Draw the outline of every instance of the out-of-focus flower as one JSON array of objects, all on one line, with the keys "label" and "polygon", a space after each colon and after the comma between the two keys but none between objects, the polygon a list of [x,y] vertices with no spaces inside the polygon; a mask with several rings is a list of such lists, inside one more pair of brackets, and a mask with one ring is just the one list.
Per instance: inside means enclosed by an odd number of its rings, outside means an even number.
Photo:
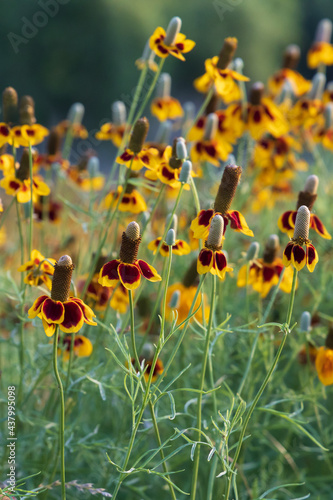
[{"label": "out-of-focus flower", "polygon": [[315,364],[318,376],[320,381],[326,386],[333,384],[333,332],[331,328],[325,342],[325,346],[320,347],[317,353]]},{"label": "out-of-focus flower", "polygon": [[166,58],[169,54],[183,61],[185,60],[183,54],[191,51],[195,47],[195,42],[186,38],[184,34],[180,33],[181,25],[181,20],[178,16],[171,19],[166,32],[162,27],[158,27],[150,38],[149,43],[150,48],[161,58]]},{"label": "out-of-focus flower", "polygon": [[207,116],[205,123],[205,131],[202,139],[194,143],[191,149],[191,158],[193,162],[203,162],[207,161],[217,167],[220,165],[220,160],[224,161],[227,160],[228,156],[233,150],[233,146],[228,141],[218,141],[217,137],[217,133],[219,122],[217,114],[212,113]]},{"label": "out-of-focus flower", "polygon": [[130,290],[136,289],[140,285],[141,275],[151,282],[161,281],[161,278],[155,269],[146,262],[137,258],[138,251],[141,240],[139,225],[135,222],[131,222],[122,236],[122,241],[119,258],[106,263],[101,269],[99,279],[99,283],[104,286],[115,286],[120,280],[124,287]]},{"label": "out-of-focus flower", "polygon": [[281,92],[286,81],[288,81],[291,86],[294,95],[298,97],[308,92],[311,87],[311,83],[307,80],[299,73],[294,69],[296,68],[300,58],[300,48],[296,45],[290,45],[285,49],[282,68],[271,77],[268,82],[268,88],[273,97],[277,96]]},{"label": "out-of-focus flower", "polygon": [[158,68],[157,64],[154,60],[155,56],[155,52],[152,51],[149,45],[149,39],[146,44],[143,52],[141,58],[137,59],[135,62],[136,65],[139,70],[143,70],[146,66],[147,67],[152,71],[156,72]]},{"label": "out-of-focus flower", "polygon": [[332,31],[332,22],[328,19],[322,19],[318,25],[314,41],[308,52],[307,57],[307,62],[309,67],[314,69],[321,65],[333,65],[333,47],[330,43]]},{"label": "out-of-focus flower", "polygon": [[18,270],[20,272],[24,272],[28,271],[24,279],[24,282],[32,286],[39,286],[45,284],[47,288],[51,290],[52,286],[52,281],[50,277],[54,275],[54,266],[56,263],[55,259],[50,258],[46,258],[37,250],[33,250],[31,253],[31,257],[29,261],[19,267]]},{"label": "out-of-focus flower", "polygon": [[69,296],[72,274],[74,266],[70,257],[66,255],[61,257],[55,265],[52,283],[51,296],[43,295],[38,298],[28,312],[29,318],[33,319],[37,316],[42,319],[45,333],[49,337],[53,335],[58,324],[60,329],[66,333],[75,333],[79,331],[85,322],[90,325],[97,325],[93,320],[95,316],[93,312],[81,299]]},{"label": "out-of-focus flower", "polygon": [[[190,253],[191,249],[189,245],[184,241],[180,239],[176,239],[172,247],[172,253],[176,255],[186,255]],[[150,251],[151,249],[155,255],[162,238],[158,237],[149,243],[148,248]],[[164,241],[160,247],[159,252],[163,257],[169,257],[169,245]],[[174,229],[175,233],[177,232],[178,219],[176,215],[174,215],[173,220],[171,225],[171,229]],[[166,225],[168,225],[169,218],[167,218]]]},{"label": "out-of-focus flower", "polygon": [[109,122],[102,125],[100,130],[94,136],[99,140],[111,140],[116,147],[120,147],[126,128],[126,109],[125,104],[121,101],[115,101],[112,105],[111,109],[112,113],[112,122]]},{"label": "out-of-focus flower", "polygon": [[[75,335],[74,339],[73,354],[78,357],[87,357],[91,355],[93,350],[93,346],[91,342],[87,337],[80,335]],[[64,349],[58,348],[58,355],[62,355],[64,361],[68,361],[70,358],[71,344],[72,340],[71,336],[65,336],[62,340],[63,348]]]},{"label": "out-of-focus flower", "polygon": [[151,104],[151,111],[152,115],[156,117],[159,121],[172,120],[183,116],[183,110],[181,105],[179,101],[171,96],[171,76],[167,73],[162,73],[159,78],[156,88],[155,95],[156,95]]}]

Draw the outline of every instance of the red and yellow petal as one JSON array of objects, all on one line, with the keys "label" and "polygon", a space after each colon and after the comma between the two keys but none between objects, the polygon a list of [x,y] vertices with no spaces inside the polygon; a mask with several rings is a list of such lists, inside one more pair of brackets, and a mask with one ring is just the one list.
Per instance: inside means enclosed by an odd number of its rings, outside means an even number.
[{"label": "red and yellow petal", "polygon": [[141,274],[138,266],[134,264],[124,263],[120,262],[118,269],[118,272],[120,280],[124,287],[130,290],[136,289],[140,284],[141,278]]},{"label": "red and yellow petal", "polygon": [[60,325],[60,329],[66,333],[74,333],[80,330],[84,323],[84,315],[79,305],[71,299],[63,303],[65,311],[64,318]]},{"label": "red and yellow petal", "polygon": [[304,267],[307,262],[307,259],[306,252],[303,247],[297,244],[293,244],[291,255],[291,257],[292,263],[296,270],[300,270]]},{"label": "red and yellow petal", "polygon": [[162,280],[161,276],[157,273],[156,269],[144,261],[140,259],[136,261],[136,263],[139,268],[142,275],[148,280],[152,282],[156,282]]},{"label": "red and yellow petal", "polygon": [[100,271],[98,282],[100,285],[109,287],[114,286],[118,283],[119,279],[118,271],[118,267],[120,263],[120,260],[116,259],[109,262],[104,265]]},{"label": "red and yellow petal", "polygon": [[44,301],[50,298],[46,295],[42,295],[35,300],[32,306],[29,310],[28,313],[28,317],[32,319],[36,317],[40,312]]},{"label": "red and yellow petal", "polygon": [[90,307],[85,304],[80,298],[73,297],[69,298],[76,303],[81,309],[83,313],[84,317],[84,322],[90,325],[94,325],[98,324],[92,319],[96,316]]},{"label": "red and yellow petal", "polygon": [[59,324],[64,320],[65,311],[63,303],[59,301],[52,300],[51,298],[47,298],[43,303],[40,312],[43,319],[48,323],[52,323]]},{"label": "red and yellow petal", "polygon": [[310,217],[310,228],[314,229],[319,235],[326,239],[331,239],[331,235],[330,235],[321,221],[317,215],[311,214]]},{"label": "red and yellow petal", "polygon": [[197,262],[197,271],[199,275],[204,274],[211,271],[212,268],[214,263],[214,254],[212,250],[205,248],[200,251]]},{"label": "red and yellow petal", "polygon": [[172,253],[176,255],[186,255],[190,253],[191,251],[191,249],[189,245],[185,241],[178,239],[180,240],[176,240],[175,245],[172,246]]},{"label": "red and yellow petal", "polygon": [[306,261],[307,267],[310,272],[314,272],[313,271],[319,259],[318,254],[315,248],[312,244],[307,244],[306,247]]},{"label": "red and yellow petal", "polygon": [[49,337],[53,336],[54,333],[56,328],[56,325],[52,323],[48,323],[43,317],[42,319],[43,326],[44,328],[45,334]]},{"label": "red and yellow petal", "polygon": [[244,217],[239,211],[233,210],[229,210],[226,215],[230,221],[230,227],[234,230],[238,232],[242,232],[244,234],[248,236],[254,236],[253,232],[249,228]]},{"label": "red and yellow petal", "polygon": [[278,226],[282,233],[287,233],[289,237],[293,237],[293,232],[294,226],[291,226],[290,221],[289,222],[290,216],[296,211],[290,210],[285,212],[279,217],[278,222]]},{"label": "red and yellow petal", "polygon": [[[217,251],[215,252],[214,253],[214,261],[213,266],[215,273],[220,280],[224,280],[226,272],[228,271],[228,272],[232,271],[232,268],[229,268],[227,264],[227,260],[224,253],[221,251]],[[211,272],[213,274],[212,269]]]},{"label": "red and yellow petal", "polygon": [[317,353],[315,364],[318,376],[320,381],[326,386],[333,385],[333,349],[328,349],[324,347],[320,347]]},{"label": "red and yellow petal", "polygon": [[283,253],[283,264],[286,268],[287,267],[292,263],[292,249],[294,245],[294,243],[293,242],[289,242],[286,247]]},{"label": "red and yellow petal", "polygon": [[192,222],[190,228],[193,232],[193,237],[198,239],[207,238],[209,230],[210,223],[215,213],[213,209],[207,210],[201,210],[197,216]]},{"label": "red and yellow petal", "polygon": [[127,166],[131,161],[131,160],[135,158],[135,153],[133,152],[128,148],[126,148],[124,152],[119,156],[117,157],[116,162],[120,164],[124,164]]}]

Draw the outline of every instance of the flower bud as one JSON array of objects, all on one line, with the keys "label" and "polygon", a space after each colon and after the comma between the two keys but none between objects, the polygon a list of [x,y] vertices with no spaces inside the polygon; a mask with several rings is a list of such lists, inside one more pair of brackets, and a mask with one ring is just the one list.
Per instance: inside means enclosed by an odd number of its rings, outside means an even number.
[{"label": "flower bud", "polygon": [[171,93],[171,77],[169,73],[161,73],[156,86],[155,94],[157,98],[161,98],[170,97]]},{"label": "flower bud", "polygon": [[314,100],[319,100],[323,97],[322,96],[326,82],[326,77],[323,73],[319,72],[317,72],[314,76],[312,80],[312,86],[310,91],[309,92],[309,99]]},{"label": "flower bud", "polygon": [[180,31],[182,23],[182,20],[178,17],[173,17],[170,21],[166,31],[166,35],[164,41],[165,46],[170,46],[174,45],[177,36]]},{"label": "flower bud", "polygon": [[238,43],[236,38],[229,37],[224,40],[224,43],[218,58],[217,67],[218,68],[223,70],[227,68],[231,62],[234,56],[237,46]]},{"label": "flower bud", "polygon": [[317,193],[318,183],[319,185],[319,180],[317,176],[315,175],[309,175],[307,179],[304,187],[304,191],[309,193],[312,194],[312,195]]},{"label": "flower bud", "polygon": [[172,128],[172,123],[169,119],[165,121],[160,123],[155,137],[155,142],[159,144],[166,144],[169,142]]},{"label": "flower bud", "polygon": [[7,87],[3,92],[2,96],[3,108],[3,120],[8,124],[12,124],[17,122],[18,106],[18,96],[16,90],[12,87]]},{"label": "flower bud", "polygon": [[137,240],[140,236],[140,226],[134,221],[133,221],[128,224],[128,225],[125,232],[128,238],[132,239],[133,240]]},{"label": "flower bud", "polygon": [[187,156],[188,156],[185,139],[181,137],[180,136],[177,140],[176,145],[176,154],[177,158],[183,160],[183,161],[186,160]]},{"label": "flower bud", "polygon": [[192,168],[192,162],[188,160],[185,160],[183,164],[181,169],[179,177],[179,181],[183,184],[188,184],[190,183]]},{"label": "flower bud", "polygon": [[297,211],[293,239],[294,240],[308,241],[309,232],[310,220],[310,212],[308,206],[302,205]]},{"label": "flower bud", "polygon": [[176,239],[175,230],[173,229],[169,229],[169,231],[167,233],[165,241],[168,246],[172,246],[175,245]]},{"label": "flower bud", "polygon": [[149,123],[146,117],[138,119],[133,128],[129,142],[129,149],[136,154],[140,152],[142,149],[148,133],[149,127]]},{"label": "flower bud", "polygon": [[85,110],[84,105],[80,103],[74,103],[70,108],[68,112],[67,118],[70,122],[72,124],[81,124],[82,122]]},{"label": "flower bud", "polygon": [[72,275],[74,267],[71,257],[67,255],[63,255],[58,261],[55,265],[53,277],[52,281],[51,298],[52,300],[64,302],[68,300],[70,290]]},{"label": "flower bud", "polygon": [[22,182],[30,177],[30,170],[29,149],[25,148],[22,153],[22,154],[19,167],[16,171],[15,174],[17,179],[21,180]]},{"label": "flower bud", "polygon": [[252,242],[251,245],[250,245],[246,255],[246,259],[249,263],[250,262],[258,258],[260,246],[258,242]]},{"label": "flower bud", "polygon": [[99,175],[100,169],[100,162],[98,158],[99,157],[93,156],[89,158],[87,166],[87,169],[91,178],[93,178]]},{"label": "flower bud", "polygon": [[[176,232],[175,233],[177,232],[178,222],[178,218],[176,214],[173,214],[172,219],[171,226],[170,224],[170,229],[172,229]],[[170,221],[171,215],[172,214],[168,214],[166,220],[166,227],[168,227]]]},{"label": "flower bud", "polygon": [[297,66],[299,61],[301,52],[300,51],[300,47],[295,44],[291,44],[286,47],[284,54],[284,58],[283,61],[282,68],[294,70]]},{"label": "flower bud", "polygon": [[146,360],[150,360],[153,359],[154,355],[154,346],[150,343],[144,343],[143,347],[142,348],[142,352],[141,357]]},{"label": "flower bud", "polygon": [[112,103],[111,109],[112,123],[118,126],[122,125],[126,123],[126,107],[124,103],[124,102],[119,100]]},{"label": "flower bud", "polygon": [[213,218],[210,225],[209,234],[206,243],[205,243],[207,247],[211,247],[217,250],[221,248],[222,246],[222,241],[224,226],[224,221],[222,216],[217,214]]},{"label": "flower bud", "polygon": [[212,141],[216,133],[218,126],[218,118],[216,114],[214,113],[210,113],[207,117],[205,127],[204,135],[203,140],[206,141]]},{"label": "flower bud", "polygon": [[230,208],[233,199],[235,195],[238,184],[241,176],[242,170],[241,166],[231,165],[227,165],[224,170],[218,192],[215,199],[214,208],[215,211],[225,215]]},{"label": "flower bud", "polygon": [[311,328],[311,316],[310,312],[306,311],[304,311],[301,316],[300,323],[300,330],[304,332],[309,332]]},{"label": "flower bud", "polygon": [[318,24],[315,36],[315,42],[323,42],[330,43],[332,32],[332,23],[330,19],[324,18]]},{"label": "flower bud", "polygon": [[172,295],[169,303],[169,307],[172,309],[176,309],[179,307],[180,299],[180,292],[179,290],[175,290]]}]

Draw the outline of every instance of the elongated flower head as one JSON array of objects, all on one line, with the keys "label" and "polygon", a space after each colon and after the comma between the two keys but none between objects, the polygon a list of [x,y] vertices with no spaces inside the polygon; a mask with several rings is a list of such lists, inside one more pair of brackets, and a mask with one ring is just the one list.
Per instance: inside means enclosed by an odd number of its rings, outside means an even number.
[{"label": "elongated flower head", "polygon": [[175,138],[173,141],[172,151],[172,155],[170,159],[169,160],[169,166],[174,169],[182,168],[183,161],[184,160],[178,157],[177,149],[177,145],[180,140],[183,141],[185,140],[181,137],[178,138]]},{"label": "elongated flower head", "polygon": [[[154,140],[157,145],[153,147],[156,147],[158,150],[158,146],[162,145],[166,145],[169,141],[172,129],[172,123],[169,119],[159,123],[159,125]],[[162,152],[164,149],[163,147]]]},{"label": "elongated flower head", "polygon": [[249,99],[251,104],[255,106],[260,104],[264,93],[264,84],[261,82],[255,82],[252,86],[250,92],[250,97]]},{"label": "elongated flower head", "polygon": [[263,257],[264,262],[268,264],[269,264],[273,263],[276,257],[278,249],[279,249],[279,239],[277,235],[276,234],[272,234],[268,239],[265,246]]},{"label": "elongated flower head", "polygon": [[231,165],[227,165],[224,170],[218,192],[215,199],[214,208],[215,212],[220,212],[223,216],[230,209],[232,201],[235,195],[238,184],[241,176],[242,170],[241,166]]},{"label": "elongated flower head", "polygon": [[74,103],[70,108],[68,112],[67,119],[73,124],[81,124],[84,116],[85,108],[83,104],[81,103]]},{"label": "elongated flower head", "polygon": [[35,112],[35,104],[33,98],[30,96],[22,96],[19,103],[19,112],[20,124],[23,125],[32,125],[36,123]]},{"label": "elongated flower head", "polygon": [[126,107],[123,101],[118,100],[118,101],[113,102],[111,107],[112,121],[113,124],[118,126],[122,125],[127,122],[126,121]]},{"label": "elongated flower head", "polygon": [[176,243],[176,235],[175,230],[171,228],[171,229],[168,230],[165,241],[168,246],[174,246]]},{"label": "elongated flower head", "polygon": [[61,141],[61,137],[57,128],[55,126],[53,129],[52,128],[48,137],[47,148],[47,154],[50,156],[56,155],[60,150]]},{"label": "elongated flower head", "polygon": [[208,237],[206,241],[205,246],[214,250],[220,250],[222,247],[222,240],[223,236],[224,224],[223,218],[222,216],[217,214],[212,219]]},{"label": "elongated flower head", "polygon": [[29,178],[30,172],[29,157],[29,153],[28,149],[24,149],[21,157],[20,164],[19,168],[15,171],[16,178],[22,181],[23,181]]},{"label": "elongated flower head", "polygon": [[164,41],[165,45],[170,46],[174,44],[177,36],[181,29],[182,23],[182,22],[181,18],[177,17],[173,17],[170,21],[166,31],[166,35]]},{"label": "elongated flower head", "polygon": [[324,18],[318,24],[315,35],[315,42],[325,42],[330,43],[331,39],[332,31],[332,22],[330,19]]},{"label": "elongated flower head", "polygon": [[2,96],[3,108],[3,117],[4,121],[8,124],[17,123],[18,101],[18,96],[16,90],[12,87],[7,87],[3,92]]},{"label": "elongated flower head", "polygon": [[300,322],[300,330],[303,332],[309,332],[311,328],[311,316],[310,312],[306,311],[303,311]]},{"label": "elongated flower head", "polygon": [[171,77],[169,73],[161,73],[156,86],[155,95],[156,97],[161,98],[170,97],[171,93]]},{"label": "elongated flower head", "polygon": [[185,161],[188,155],[187,151],[186,142],[184,138],[183,137],[179,137],[178,139],[177,137],[176,148],[176,154],[178,158],[179,159]]},{"label": "elongated flower head", "polygon": [[284,57],[282,67],[286,69],[290,69],[292,70],[296,68],[298,64],[301,55],[300,48],[297,44],[291,44],[286,47],[284,54]]},{"label": "elongated flower head", "polygon": [[210,113],[207,117],[204,134],[204,141],[212,141],[216,133],[218,125],[218,118],[216,114],[214,113]]},{"label": "elongated flower head", "polygon": [[312,80],[312,85],[311,89],[309,93],[309,98],[312,100],[320,100],[322,97],[326,82],[326,77],[323,73],[319,72],[317,72],[314,76]]},{"label": "elongated flower head", "polygon": [[148,133],[149,127],[149,123],[146,117],[138,119],[133,128],[129,142],[129,149],[135,153],[135,154],[139,153],[142,149]]},{"label": "elongated flower head", "polygon": [[304,188],[304,190],[299,192],[298,197],[297,205],[295,206],[297,211],[303,204],[311,211],[316,200],[317,196],[317,191],[319,180],[316,175],[310,175],[307,179]]},{"label": "elongated flower head", "polygon": [[298,208],[296,218],[294,231],[293,240],[306,242],[309,236],[310,218],[310,211],[308,207],[303,205]]},{"label": "elongated flower head", "polygon": [[123,232],[122,236],[122,240],[119,257],[122,262],[130,264],[134,263],[137,259],[138,252],[140,243],[141,243],[140,228],[136,222],[132,221],[128,225],[125,232]]},{"label": "elongated flower head", "polygon": [[238,43],[237,39],[232,37],[229,37],[224,40],[224,43],[219,55],[219,58],[217,64],[217,68],[221,69],[223,70],[227,68],[231,62],[234,56]]},{"label": "elongated flower head", "polygon": [[258,242],[253,242],[249,247],[249,248],[246,255],[246,260],[249,262],[254,260],[258,258],[260,246]]},{"label": "elongated flower head", "polygon": [[[180,299],[180,297],[181,295],[179,290],[175,290],[172,295],[169,303],[169,307],[172,309],[175,309],[179,307]],[[196,265],[196,260],[195,263]]]},{"label": "elongated flower head", "polygon": [[69,297],[72,275],[74,267],[71,257],[67,255],[63,255],[58,261],[55,265],[52,283],[51,295],[51,299],[55,301],[66,302]]}]

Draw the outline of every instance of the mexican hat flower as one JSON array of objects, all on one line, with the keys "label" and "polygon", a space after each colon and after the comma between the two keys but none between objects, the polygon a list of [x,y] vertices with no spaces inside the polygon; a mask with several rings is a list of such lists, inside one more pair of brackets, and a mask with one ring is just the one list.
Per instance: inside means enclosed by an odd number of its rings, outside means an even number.
[{"label": "mexican hat flower", "polygon": [[222,250],[223,227],[224,225],[223,217],[218,214],[213,217],[209,231],[208,237],[204,244],[204,248],[200,251],[197,262],[197,272],[201,275],[209,272],[214,275],[216,275],[220,280],[224,280],[226,272],[231,272],[233,269],[228,266],[226,257]]},{"label": "mexican hat flower", "polygon": [[[146,360],[143,356],[139,357],[140,366],[143,366],[144,376],[145,381],[147,384],[152,369],[153,363],[153,359]],[[155,382],[159,376],[163,373],[164,369],[163,361],[159,358],[157,358],[151,380],[153,382]],[[136,366],[136,362],[134,358],[131,358],[131,362],[134,368]]]},{"label": "mexican hat flower", "polygon": [[155,93],[155,97],[152,101],[151,106],[151,112],[158,120],[162,122],[166,120],[171,120],[182,117],[184,113],[181,105],[179,101],[170,95],[171,91],[171,76],[167,73],[162,73],[159,78],[156,88]]},{"label": "mexican hat flower", "polygon": [[[143,212],[147,210],[147,205],[144,198],[135,187],[131,182],[131,179],[134,179],[138,177],[138,172],[131,172],[130,174],[129,181],[125,189],[125,191],[117,208],[121,212],[125,212],[134,214],[138,214]],[[113,206],[116,206],[122,194],[123,190],[122,186],[118,186],[117,191],[108,193],[104,199],[104,203],[105,208],[109,209]]]},{"label": "mexican hat flower", "polygon": [[317,72],[312,79],[310,91],[304,96],[297,100],[293,107],[288,112],[288,118],[292,127],[306,130],[310,130],[313,126],[317,126],[318,122],[323,119],[324,105],[322,101],[323,92],[326,82],[326,78],[323,73]]},{"label": "mexican hat flower", "polygon": [[55,259],[50,258],[46,258],[37,250],[33,250],[31,253],[31,259],[27,262],[19,267],[18,270],[20,272],[28,272],[24,279],[24,283],[28,284],[32,286],[39,286],[45,284],[47,288],[51,290],[52,286],[52,281],[50,277],[54,275],[54,267],[56,263]]},{"label": "mexican hat flower", "polygon": [[193,232],[193,236],[198,239],[207,238],[211,221],[216,214],[221,214],[224,220],[224,233],[227,226],[230,222],[230,227],[237,232],[241,232],[246,235],[253,236],[253,232],[249,228],[243,215],[238,211],[234,210],[230,210],[231,204],[236,192],[236,191],[242,171],[241,166],[229,165],[225,167],[217,195],[215,199],[214,208],[206,210],[201,210],[191,224],[191,228]]},{"label": "mexican hat flower", "polygon": [[[92,354],[93,348],[91,341],[87,337],[80,335],[75,335],[74,339],[73,350],[73,354],[78,357],[87,357]],[[68,361],[70,358],[71,345],[72,341],[72,335],[63,337],[62,342],[63,348],[58,348],[58,355],[62,355],[64,361]]]},{"label": "mexican hat flower", "polygon": [[307,56],[307,62],[309,67],[313,69],[321,65],[333,65],[333,47],[330,43],[332,31],[332,22],[328,19],[322,19],[318,25],[314,41],[309,50]]},{"label": "mexican hat flower", "polygon": [[283,254],[283,263],[287,268],[291,263],[298,272],[306,265],[309,271],[312,273],[318,261],[318,255],[316,250],[308,238],[310,222],[310,212],[307,206],[303,205],[298,208],[293,236],[291,240],[286,247]]},{"label": "mexican hat flower", "polygon": [[97,191],[102,189],[104,185],[105,180],[103,174],[102,176],[99,169],[100,165],[99,160],[94,150],[88,150],[80,159],[77,165],[71,165],[66,171],[68,176],[81,190],[86,191]]},{"label": "mexican hat flower", "polygon": [[300,58],[300,50],[299,46],[293,44],[286,47],[284,54],[282,68],[271,77],[268,82],[268,88],[273,97],[275,97],[280,94],[286,81],[290,84],[293,94],[298,97],[308,92],[311,87],[311,83],[295,70]]},{"label": "mexican hat flower", "polygon": [[3,90],[2,96],[2,110],[4,122],[10,126],[18,121],[18,95],[16,91],[13,87],[8,87]]},{"label": "mexican hat flower", "polygon": [[81,299],[69,296],[72,274],[74,267],[72,260],[68,255],[64,255],[55,263],[51,292],[51,298],[47,295],[43,295],[38,298],[28,312],[29,318],[33,319],[37,316],[42,319],[44,330],[47,336],[51,337],[54,333],[57,325],[59,325],[61,331],[68,333],[76,333],[81,329],[84,323],[91,325],[97,325],[93,320],[95,316],[93,312]]},{"label": "mexican hat flower", "polygon": [[149,41],[149,46],[160,58],[165,58],[171,55],[183,61],[185,61],[183,54],[191,51],[195,47],[195,42],[186,38],[184,34],[180,33],[182,20],[178,17],[171,18],[171,20],[166,31],[161,27],[156,28]]},{"label": "mexican hat flower", "polygon": [[125,232],[123,232],[119,258],[106,263],[101,269],[99,277],[99,283],[104,286],[114,287],[120,281],[126,289],[132,290],[137,288],[140,284],[141,276],[152,282],[161,281],[161,278],[155,269],[146,262],[137,258],[140,242],[141,244],[140,228],[138,224],[133,221],[128,224]]},{"label": "mexican hat flower", "polygon": [[[189,245],[183,240],[179,239],[175,239],[175,241],[171,248],[172,253],[176,255],[186,255],[190,253],[191,249]],[[158,237],[149,243],[148,248],[150,250],[155,254],[160,244],[162,238]],[[159,252],[163,257],[169,257],[169,245],[164,241],[160,247]],[[178,219],[176,213],[173,217],[172,223],[170,229],[174,229],[175,233],[177,232]],[[169,222],[169,215],[166,221],[167,226]]]},{"label": "mexican hat flower", "polygon": [[319,379],[323,385],[327,386],[333,384],[333,333],[332,328],[328,334],[325,342],[325,346],[320,347],[317,352],[316,359],[315,363],[316,369]]},{"label": "mexican hat flower", "polygon": [[54,127],[50,132],[47,143],[47,152],[44,154],[38,154],[38,155],[35,161],[39,168],[42,167],[48,170],[54,165],[60,165],[62,169],[67,170],[70,163],[62,157],[61,144],[61,137],[57,129]]},{"label": "mexican hat flower", "polygon": [[[296,210],[290,210],[283,213],[278,220],[278,227],[283,233],[287,233],[289,237],[292,237],[295,226],[297,211],[300,206],[305,205],[309,210],[311,212],[317,197],[317,191],[319,180],[316,175],[312,175],[307,178],[305,185],[304,190],[299,192],[297,201]],[[330,235],[317,215],[310,213],[310,229],[314,229],[319,235],[326,239],[331,239]]]},{"label": "mexican hat flower", "polygon": [[206,93],[214,86],[217,94],[223,98],[230,94],[239,93],[236,81],[249,81],[249,78],[233,70],[228,67],[231,62],[237,48],[238,42],[236,38],[229,37],[224,40],[224,43],[219,56],[214,57],[205,61],[205,73],[194,81],[194,86],[198,92]]},{"label": "mexican hat flower", "polygon": [[126,127],[126,109],[125,104],[121,101],[115,101],[112,105],[111,109],[112,113],[112,122],[109,122],[102,125],[100,129],[94,136],[99,140],[111,140],[116,147],[120,147],[125,133]]},{"label": "mexican hat flower", "polygon": [[12,145],[13,143],[13,137],[12,132],[10,128],[6,123],[2,122],[0,124],[0,147],[5,146],[3,145],[8,144]]},{"label": "mexican hat flower", "polygon": [[151,170],[155,170],[158,162],[158,150],[154,148],[144,148],[144,143],[148,133],[149,127],[149,121],[144,117],[138,120],[133,127],[128,146],[122,154],[117,159],[117,163],[126,165],[127,168],[131,168],[132,171],[136,171],[140,170],[144,167]]},{"label": "mexican hat flower", "polygon": [[217,133],[219,124],[219,120],[216,113],[209,113],[205,122],[205,128],[203,138],[194,143],[191,149],[191,158],[193,162],[208,162],[219,168],[221,159],[223,161],[227,160],[228,156],[233,151],[233,146],[228,142],[219,142]]},{"label": "mexican hat flower", "polygon": [[[277,235],[271,235],[267,241],[264,252],[263,258],[256,258],[252,259],[249,268],[248,280],[247,277],[247,265],[242,266],[239,271],[237,279],[237,286],[240,287],[250,286],[264,298],[268,295],[272,287],[278,284],[281,273],[284,267],[281,259],[277,255],[279,247],[279,240]],[[286,293],[290,293],[292,288],[292,283],[293,273],[290,267],[285,270],[279,289]]]},{"label": "mexican hat flower", "polygon": [[[29,202],[31,198],[29,156],[28,150],[24,150],[22,154],[20,165],[18,169],[13,173],[8,173],[0,182],[0,186],[4,188],[7,194],[12,196],[16,196],[18,203],[24,203]],[[33,202],[37,201],[38,196],[48,196],[50,192],[50,189],[39,175],[33,175],[33,183],[32,187],[33,197]]]}]

